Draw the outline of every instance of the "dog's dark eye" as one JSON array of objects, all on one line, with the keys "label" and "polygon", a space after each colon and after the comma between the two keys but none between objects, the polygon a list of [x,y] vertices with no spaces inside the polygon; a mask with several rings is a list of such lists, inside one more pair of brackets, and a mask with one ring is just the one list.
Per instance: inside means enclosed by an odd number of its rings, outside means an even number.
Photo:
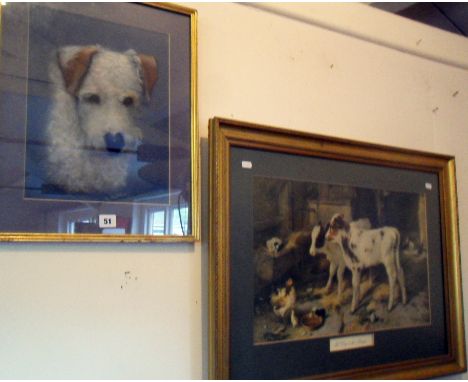
[{"label": "dog's dark eye", "polygon": [[94,94],[91,94],[84,96],[84,98],[83,98],[86,103],[93,104],[100,104],[101,100],[99,96],[100,95]]},{"label": "dog's dark eye", "polygon": [[131,97],[125,97],[122,101],[123,105],[127,107],[133,106],[134,102],[134,99]]}]

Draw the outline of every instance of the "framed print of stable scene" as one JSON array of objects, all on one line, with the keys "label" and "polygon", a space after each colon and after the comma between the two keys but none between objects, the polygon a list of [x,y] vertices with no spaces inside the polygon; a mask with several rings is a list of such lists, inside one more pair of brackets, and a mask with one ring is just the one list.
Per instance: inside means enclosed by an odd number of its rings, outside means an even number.
[{"label": "framed print of stable scene", "polygon": [[454,157],[346,140],[215,118],[210,123],[210,377],[224,379],[346,378],[428,378],[466,370],[455,172]]},{"label": "framed print of stable scene", "polygon": [[0,241],[191,241],[199,239],[199,161],[196,93],[196,11],[170,4],[157,5],[126,3],[9,3],[1,7],[0,146]]}]

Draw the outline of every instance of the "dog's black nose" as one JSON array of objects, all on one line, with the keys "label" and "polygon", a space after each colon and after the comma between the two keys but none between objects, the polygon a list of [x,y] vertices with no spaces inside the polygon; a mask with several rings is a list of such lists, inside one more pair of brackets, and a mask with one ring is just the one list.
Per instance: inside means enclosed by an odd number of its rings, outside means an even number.
[{"label": "dog's black nose", "polygon": [[104,136],[107,151],[108,151],[112,153],[120,153],[122,150],[125,144],[125,142],[123,134],[119,133],[115,134],[107,133]]}]

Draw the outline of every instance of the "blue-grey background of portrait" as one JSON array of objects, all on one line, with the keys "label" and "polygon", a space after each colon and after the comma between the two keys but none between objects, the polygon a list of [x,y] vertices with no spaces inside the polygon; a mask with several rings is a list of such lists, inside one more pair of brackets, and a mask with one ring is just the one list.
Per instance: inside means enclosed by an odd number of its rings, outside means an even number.
[{"label": "blue-grey background of portrait", "polygon": [[45,131],[52,102],[52,88],[48,73],[50,60],[54,59],[56,50],[61,47],[71,45],[97,45],[120,52],[132,49],[139,53],[150,55],[156,57],[158,78],[148,105],[143,108],[139,119],[145,127],[143,143],[145,143],[146,133],[158,130],[157,155],[164,164],[160,182],[156,184],[144,181],[136,175],[138,168],[129,170],[133,173],[132,180],[121,195],[127,200],[149,193],[156,194],[167,194],[169,190],[168,178],[169,170],[168,160],[169,154],[169,39],[167,34],[154,32],[105,21],[34,4],[30,4],[29,21],[28,72],[27,140],[26,149],[26,196],[35,198],[84,199],[95,199],[97,195],[64,195],[44,194],[42,188],[45,178],[47,164],[46,160]]}]

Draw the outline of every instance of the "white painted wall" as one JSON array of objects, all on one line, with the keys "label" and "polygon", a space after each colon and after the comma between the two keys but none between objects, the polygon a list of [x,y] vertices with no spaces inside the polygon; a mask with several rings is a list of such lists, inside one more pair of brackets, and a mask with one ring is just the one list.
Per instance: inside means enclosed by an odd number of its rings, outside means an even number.
[{"label": "white painted wall", "polygon": [[[199,11],[199,80],[200,130],[202,143],[203,243],[167,245],[71,244],[1,244],[0,250],[0,378],[62,378],[198,379],[207,377],[208,294],[207,269],[207,126],[209,118],[216,115],[305,131],[423,150],[455,154],[457,161],[462,255],[468,254],[468,152],[464,147],[468,139],[468,40],[379,11],[361,4],[290,4],[262,5],[263,9],[241,4],[188,3]],[[468,278],[468,261],[463,260],[464,275]],[[465,281],[465,301],[468,295]]]}]

